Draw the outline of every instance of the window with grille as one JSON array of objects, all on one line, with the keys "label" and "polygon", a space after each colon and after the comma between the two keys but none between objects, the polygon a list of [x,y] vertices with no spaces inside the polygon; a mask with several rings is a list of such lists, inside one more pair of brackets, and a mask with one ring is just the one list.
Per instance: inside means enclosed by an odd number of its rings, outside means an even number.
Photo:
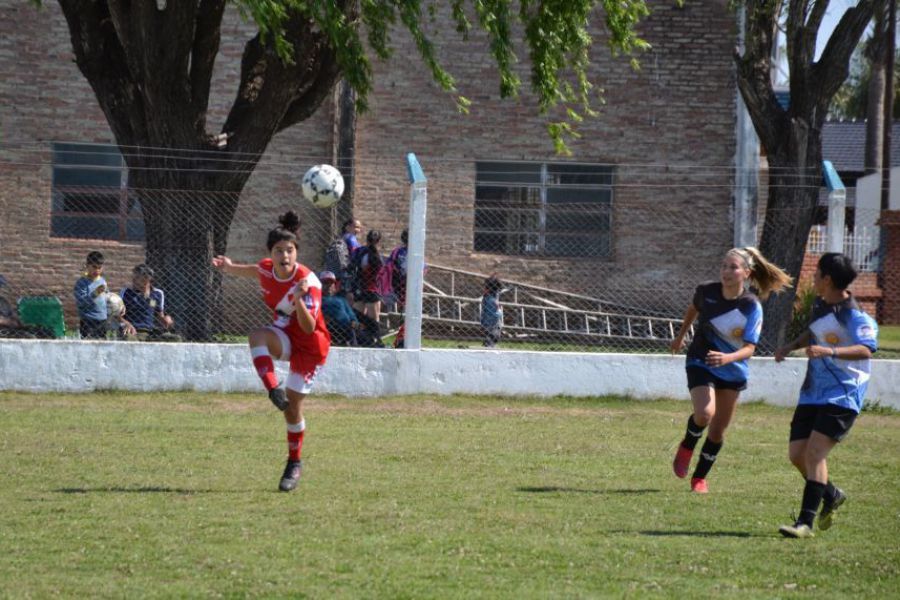
[{"label": "window with grille", "polygon": [[114,145],[74,143],[54,143],[52,147],[53,169],[51,211],[51,237],[57,237],[127,241],[142,241],[144,237],[144,224],[139,201],[128,189],[128,172],[118,147]]},{"label": "window with grille", "polygon": [[611,217],[614,167],[606,165],[566,163],[478,162],[476,168],[474,250],[480,252],[510,255],[528,255],[558,257],[608,257],[611,253]]}]

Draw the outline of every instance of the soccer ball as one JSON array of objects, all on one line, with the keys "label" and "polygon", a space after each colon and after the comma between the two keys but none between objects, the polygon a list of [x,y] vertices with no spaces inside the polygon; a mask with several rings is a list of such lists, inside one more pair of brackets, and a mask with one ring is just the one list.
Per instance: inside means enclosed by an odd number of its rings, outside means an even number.
[{"label": "soccer ball", "polygon": [[110,292],[106,296],[108,318],[112,319],[123,315],[125,311],[124,303],[121,297],[116,293]]},{"label": "soccer ball", "polygon": [[325,164],[312,166],[303,177],[301,186],[304,197],[315,206],[321,208],[329,208],[339,201],[344,190],[344,181],[342,175],[335,167]]}]

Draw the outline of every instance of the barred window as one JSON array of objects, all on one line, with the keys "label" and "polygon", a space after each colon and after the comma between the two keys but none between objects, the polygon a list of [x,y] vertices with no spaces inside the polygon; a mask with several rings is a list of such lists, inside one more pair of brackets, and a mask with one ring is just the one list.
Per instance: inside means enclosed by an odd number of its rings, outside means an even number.
[{"label": "barred window", "polygon": [[134,242],[144,240],[144,224],[139,201],[128,189],[128,174],[126,166],[117,146],[105,144],[65,143],[52,143],[53,165],[51,216],[51,237],[113,240]]},{"label": "barred window", "polygon": [[561,257],[608,257],[611,253],[611,216],[614,169],[608,165],[564,163],[492,162],[476,162],[476,177],[474,251],[508,255],[527,255]]}]

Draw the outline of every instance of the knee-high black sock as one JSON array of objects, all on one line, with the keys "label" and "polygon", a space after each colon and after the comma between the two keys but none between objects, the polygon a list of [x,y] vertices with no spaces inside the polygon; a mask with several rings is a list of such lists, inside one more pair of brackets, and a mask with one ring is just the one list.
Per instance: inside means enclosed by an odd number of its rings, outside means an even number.
[{"label": "knee-high black sock", "polygon": [[812,527],[826,488],[826,484],[812,480],[807,479],[803,494],[800,515],[797,522]]},{"label": "knee-high black sock", "polygon": [[685,436],[680,445],[685,448],[693,451],[699,440],[702,436],[705,426],[697,425],[693,418],[693,415],[690,415],[687,424]]},{"label": "knee-high black sock", "polygon": [[707,437],[701,450],[700,457],[692,478],[705,479],[713,465],[724,442],[714,443]]},{"label": "knee-high black sock", "polygon": [[823,496],[823,500],[826,504],[830,504],[834,501],[837,494],[836,489],[837,489],[831,481],[830,479],[825,485]]}]

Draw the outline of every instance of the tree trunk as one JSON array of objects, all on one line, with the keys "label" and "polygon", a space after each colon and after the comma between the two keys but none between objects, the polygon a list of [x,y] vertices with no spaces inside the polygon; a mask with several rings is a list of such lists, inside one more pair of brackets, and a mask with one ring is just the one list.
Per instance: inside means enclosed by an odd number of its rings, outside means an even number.
[{"label": "tree trunk", "polygon": [[140,202],[144,218],[146,237],[146,262],[155,270],[155,285],[163,290],[166,296],[166,311],[174,316],[178,330],[188,340],[209,341],[214,333],[213,326],[221,309],[221,277],[211,267],[212,256],[225,253],[228,231],[238,203],[240,190],[226,189],[233,184],[228,174],[205,175],[194,172],[172,176],[170,171],[149,169],[132,171],[129,183],[132,193]]},{"label": "tree trunk", "polygon": [[870,62],[870,76],[867,89],[866,124],[865,169],[866,174],[880,172],[883,160],[884,100],[885,102],[887,40],[885,7],[883,2],[875,11],[875,26],[865,54]]},{"label": "tree trunk", "polygon": [[[781,151],[769,157],[769,169],[768,202],[760,245],[760,250],[766,258],[783,269],[794,278],[795,284],[799,279],[809,234],[814,219],[822,177],[821,160],[821,135],[813,133],[803,121],[794,120],[779,147]],[[761,352],[768,354],[787,341],[786,334],[791,322],[796,288],[792,288],[780,294],[771,296],[764,304],[765,317],[759,347]]]}]

